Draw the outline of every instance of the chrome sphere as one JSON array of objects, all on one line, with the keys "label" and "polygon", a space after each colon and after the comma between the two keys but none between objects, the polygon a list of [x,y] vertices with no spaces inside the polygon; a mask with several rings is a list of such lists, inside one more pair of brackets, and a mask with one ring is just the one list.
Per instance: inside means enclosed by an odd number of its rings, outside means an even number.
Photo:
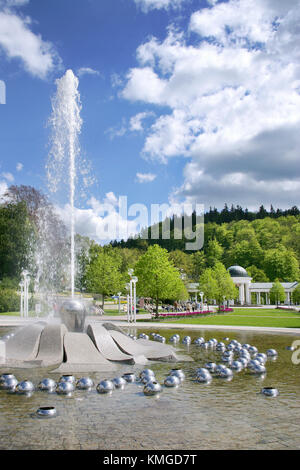
[{"label": "chrome sphere", "polygon": [[104,394],[111,393],[114,389],[114,383],[110,380],[105,379],[100,382],[99,383],[96,388],[98,393]]},{"label": "chrome sphere", "polygon": [[122,377],[117,377],[112,380],[112,381],[114,385],[115,388],[118,389],[123,389],[127,383],[127,381]]},{"label": "chrome sphere", "polygon": [[15,379],[15,376],[14,375],[10,373],[5,373],[7,374],[2,374],[0,377],[0,384],[8,379]]},{"label": "chrome sphere", "polygon": [[286,350],[290,351],[294,351],[295,349],[296,348],[292,346],[288,346],[287,345]]},{"label": "chrome sphere", "polygon": [[172,335],[169,340],[170,342],[177,343],[179,341],[176,335]]},{"label": "chrome sphere", "polygon": [[251,359],[248,363],[247,368],[248,366],[248,369],[252,370],[257,366],[261,365],[261,362],[259,360],[255,359]]},{"label": "chrome sphere", "polygon": [[70,395],[75,389],[75,387],[73,383],[69,382],[60,382],[57,384],[56,391],[57,393],[63,395]]},{"label": "chrome sphere", "polygon": [[64,302],[61,307],[60,312],[60,316],[63,322],[67,327],[69,331],[81,332],[84,330],[84,326],[86,314],[86,310],[84,304],[79,301],[75,299],[69,299]]},{"label": "chrome sphere", "polygon": [[1,380],[0,384],[0,388],[1,390],[5,390],[14,391],[18,383],[18,380],[13,376],[10,375],[12,374],[9,374],[10,376],[5,379]]},{"label": "chrome sphere", "polygon": [[228,343],[230,344],[228,344],[226,349],[228,350],[226,351],[234,351],[236,347],[234,344]]},{"label": "chrome sphere", "polygon": [[251,372],[254,374],[261,375],[266,373],[266,367],[264,365],[260,364],[259,365],[255,365],[255,367],[251,369]]},{"label": "chrome sphere", "polygon": [[203,337],[199,337],[195,339],[194,342],[195,344],[199,345],[205,342],[205,341]]},{"label": "chrome sphere", "polygon": [[266,354],[262,353],[258,353],[254,356],[254,360],[255,359],[262,363],[263,364],[265,364],[267,360],[267,358]]},{"label": "chrome sphere", "polygon": [[56,411],[55,407],[41,407],[37,410],[36,414],[40,417],[45,418],[51,418],[56,416],[57,415],[57,411]]},{"label": "chrome sphere", "polygon": [[211,374],[209,370],[205,368],[201,368],[197,370],[196,379],[197,382],[203,383],[207,383],[211,381],[212,379],[212,378]]},{"label": "chrome sphere", "polygon": [[74,376],[72,375],[64,375],[60,377],[59,381],[60,383],[65,382],[72,383],[70,384],[75,384],[76,382],[76,380]]},{"label": "chrome sphere", "polygon": [[223,369],[226,369],[226,366],[224,364],[221,364],[217,365],[217,366],[215,370],[216,375],[220,376],[221,373]]},{"label": "chrome sphere", "polygon": [[155,374],[153,370],[149,369],[146,369],[142,370],[140,374],[140,378],[142,378],[144,376],[155,376]]},{"label": "chrome sphere", "polygon": [[190,344],[191,342],[191,337],[189,336],[185,336],[182,341],[183,344]]},{"label": "chrome sphere", "polygon": [[204,368],[208,370],[209,372],[214,373],[217,366],[216,363],[212,362],[209,362],[205,364]]},{"label": "chrome sphere", "polygon": [[240,357],[239,360],[240,363],[242,364],[243,368],[246,368],[248,364],[249,360],[248,359],[244,357]]},{"label": "chrome sphere", "polygon": [[140,380],[143,384],[147,384],[147,383],[152,381],[152,382],[156,381],[156,379],[154,375],[143,375],[140,379]]},{"label": "chrome sphere", "polygon": [[258,352],[257,348],[255,346],[251,346],[248,348],[248,352],[252,355],[257,354]]},{"label": "chrome sphere", "polygon": [[205,350],[209,349],[209,345],[208,342],[202,342],[204,343],[200,343],[202,344],[200,345],[202,349],[206,349]]},{"label": "chrome sphere", "polygon": [[276,350],[274,349],[268,349],[266,352],[267,356],[270,357],[276,357],[278,354]]},{"label": "chrome sphere", "polygon": [[170,375],[173,376],[174,376],[178,377],[181,382],[185,379],[185,375],[183,371],[180,369],[173,369],[170,371]]},{"label": "chrome sphere", "polygon": [[171,375],[165,378],[164,383],[165,386],[170,388],[173,387],[177,387],[179,386],[181,382],[179,378],[177,376]]},{"label": "chrome sphere", "polygon": [[162,388],[160,384],[158,382],[154,381],[155,382],[148,382],[145,386],[143,390],[145,395],[150,396],[159,394],[162,390]]},{"label": "chrome sphere", "polygon": [[165,343],[166,342],[166,338],[164,336],[160,336],[158,340],[160,343]]},{"label": "chrome sphere", "polygon": [[138,338],[143,339],[147,339],[148,341],[149,337],[149,336],[144,333],[142,333],[138,335]]},{"label": "chrome sphere", "polygon": [[79,379],[76,384],[76,388],[80,390],[90,390],[94,385],[94,384],[93,380],[89,377],[83,377]]},{"label": "chrome sphere", "polygon": [[50,392],[55,390],[57,385],[55,381],[53,379],[49,378],[44,378],[38,385],[38,389],[42,391],[48,391]]},{"label": "chrome sphere", "polygon": [[225,356],[223,355],[221,359],[224,363],[229,365],[233,362],[233,358],[230,356]]},{"label": "chrome sphere", "polygon": [[264,387],[261,391],[261,393],[269,397],[275,397],[279,395],[279,391],[275,388],[271,387]]},{"label": "chrome sphere", "polygon": [[241,361],[235,360],[237,361],[233,361],[231,365],[231,369],[235,371],[236,372],[240,372],[243,368],[243,363]]},{"label": "chrome sphere", "polygon": [[35,388],[33,383],[32,382],[28,380],[24,380],[24,381],[19,382],[16,387],[16,392],[20,394],[26,394],[31,393],[33,392]]},{"label": "chrome sphere", "polygon": [[219,374],[217,375],[221,378],[230,379],[233,377],[233,373],[232,370],[226,367],[222,368],[224,369],[221,369]]},{"label": "chrome sphere", "polygon": [[248,350],[250,347],[251,346],[247,343],[246,343],[242,345],[242,348]]},{"label": "chrome sphere", "polygon": [[134,373],[124,373],[122,377],[127,381],[125,382],[132,383],[136,381],[136,377]]}]

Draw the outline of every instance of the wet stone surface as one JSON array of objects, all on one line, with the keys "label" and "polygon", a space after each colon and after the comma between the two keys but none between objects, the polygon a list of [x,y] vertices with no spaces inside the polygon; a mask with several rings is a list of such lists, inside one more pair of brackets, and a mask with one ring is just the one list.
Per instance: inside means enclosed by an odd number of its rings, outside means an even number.
[{"label": "wet stone surface", "polygon": [[[154,331],[168,338],[176,332],[182,337],[188,335],[193,339],[202,336],[207,340],[213,337],[220,341],[226,336],[243,344],[248,343],[256,346],[261,353],[272,347],[278,351],[277,361],[267,360],[267,373],[265,377],[254,376],[245,371],[234,373],[233,380],[228,382],[214,377],[210,384],[194,382],[195,370],[210,361],[220,363],[221,353],[200,348],[192,344],[188,346],[179,343],[175,347],[180,353],[189,354],[195,362],[175,364],[185,372],[186,380],[176,389],[163,387],[160,396],[146,397],[143,392],[143,384],[135,383],[126,385],[124,390],[114,390],[110,396],[97,393],[96,384],[105,378],[110,379],[128,372],[140,373],[142,366],[120,366],[117,371],[88,374],[95,384],[91,391],[77,390],[70,397],[36,390],[31,396],[12,394],[0,390],[0,449],[90,450],[139,449],[153,450],[166,449],[191,450],[196,449],[300,449],[300,366],[292,363],[291,358],[292,352],[286,349],[297,337],[240,332],[232,334],[223,331],[182,331],[173,329]],[[57,381],[60,376],[45,369],[16,369],[12,371],[19,381],[27,379],[37,385],[42,378],[50,377]],[[156,378],[162,385],[174,364],[156,362],[146,365],[155,372]],[[39,418],[35,413],[40,406],[54,406],[57,411],[56,417],[48,419]],[[279,389],[279,396],[274,399],[260,394],[261,389],[270,386]],[[136,335],[142,332],[149,334],[154,330],[135,330]],[[8,370],[0,367],[1,374]],[[75,374],[77,380],[83,375]]]}]

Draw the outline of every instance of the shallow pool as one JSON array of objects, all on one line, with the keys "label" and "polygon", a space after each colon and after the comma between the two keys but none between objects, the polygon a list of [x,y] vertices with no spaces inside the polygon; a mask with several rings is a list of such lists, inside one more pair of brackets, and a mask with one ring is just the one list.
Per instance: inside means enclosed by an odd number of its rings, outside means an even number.
[{"label": "shallow pool", "polygon": [[[197,330],[152,330],[130,328],[130,332],[135,334],[156,332],[168,338],[176,332],[182,338],[187,335],[194,339],[201,335],[207,340],[214,337],[220,342],[226,337],[256,346],[261,353],[272,347],[278,351],[278,358],[267,362],[267,375],[263,378],[254,376],[245,371],[234,374],[233,380],[229,382],[215,377],[209,385],[194,382],[195,369],[210,361],[220,363],[220,353],[204,350],[194,345],[186,346],[180,343],[175,348],[181,353],[187,354],[195,361],[175,364],[185,372],[186,378],[177,390],[164,388],[159,397],[146,397],[143,393],[143,386],[137,383],[127,385],[124,390],[115,390],[110,396],[98,394],[95,387],[89,392],[76,390],[71,397],[37,391],[30,397],[0,391],[0,449],[104,449],[108,450],[123,449],[143,449],[147,450],[172,449],[185,450],[208,449],[300,449],[300,365],[293,364],[291,360],[292,352],[286,349],[297,337],[282,335],[240,332]],[[49,369],[13,369],[18,380],[30,379],[37,385],[41,379],[50,376],[58,381],[59,374],[51,374]],[[144,366],[120,366],[119,371],[104,374],[96,373],[89,374],[96,384],[103,378],[112,378],[134,370],[138,374]],[[167,363],[150,363],[146,366],[152,368],[161,384],[174,365]],[[40,406],[56,406],[57,416],[51,419],[39,419],[35,413]],[[260,392],[264,386],[273,386],[279,390],[279,396],[275,398],[264,397]],[[0,366],[0,373],[8,372]],[[78,379],[85,374],[75,374]],[[1,329],[1,334],[8,332]]]}]

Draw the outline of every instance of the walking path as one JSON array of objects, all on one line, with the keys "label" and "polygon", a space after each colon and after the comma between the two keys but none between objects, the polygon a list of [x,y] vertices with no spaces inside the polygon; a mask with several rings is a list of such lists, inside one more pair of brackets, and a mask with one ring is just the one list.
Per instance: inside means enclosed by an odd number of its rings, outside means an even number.
[{"label": "walking path", "polygon": [[[266,333],[287,334],[289,335],[300,336],[300,328],[263,327],[247,326],[216,325],[192,324],[186,324],[159,322],[152,321],[148,322],[139,321],[136,325],[133,323],[128,323],[126,315],[115,316],[107,315],[100,316],[91,316],[87,317],[86,322],[93,321],[100,322],[107,321],[112,322],[121,327],[132,327],[158,329],[170,329],[209,330],[247,331]],[[0,316],[0,327],[14,327],[23,326],[37,321],[42,319],[36,318],[23,318],[12,316]],[[138,319],[148,320],[153,317],[149,314],[143,314],[138,316]]]}]

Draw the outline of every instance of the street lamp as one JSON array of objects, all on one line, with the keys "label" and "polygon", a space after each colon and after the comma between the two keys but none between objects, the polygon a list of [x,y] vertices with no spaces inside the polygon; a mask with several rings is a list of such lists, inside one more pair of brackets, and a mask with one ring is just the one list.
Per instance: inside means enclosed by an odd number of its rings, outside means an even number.
[{"label": "street lamp", "polygon": [[131,280],[131,282],[133,285],[133,318],[135,324],[136,322],[136,283],[138,282],[138,278],[135,276],[133,276]]},{"label": "street lamp", "polygon": [[129,324],[130,320],[130,307],[131,309],[130,301],[130,297],[129,293],[130,289],[130,284],[128,283],[127,282],[126,286],[125,286],[128,293],[127,294],[127,320]]},{"label": "street lamp", "polygon": [[120,315],[120,300],[121,292],[119,292],[117,293],[119,302],[118,308],[119,312]]}]

